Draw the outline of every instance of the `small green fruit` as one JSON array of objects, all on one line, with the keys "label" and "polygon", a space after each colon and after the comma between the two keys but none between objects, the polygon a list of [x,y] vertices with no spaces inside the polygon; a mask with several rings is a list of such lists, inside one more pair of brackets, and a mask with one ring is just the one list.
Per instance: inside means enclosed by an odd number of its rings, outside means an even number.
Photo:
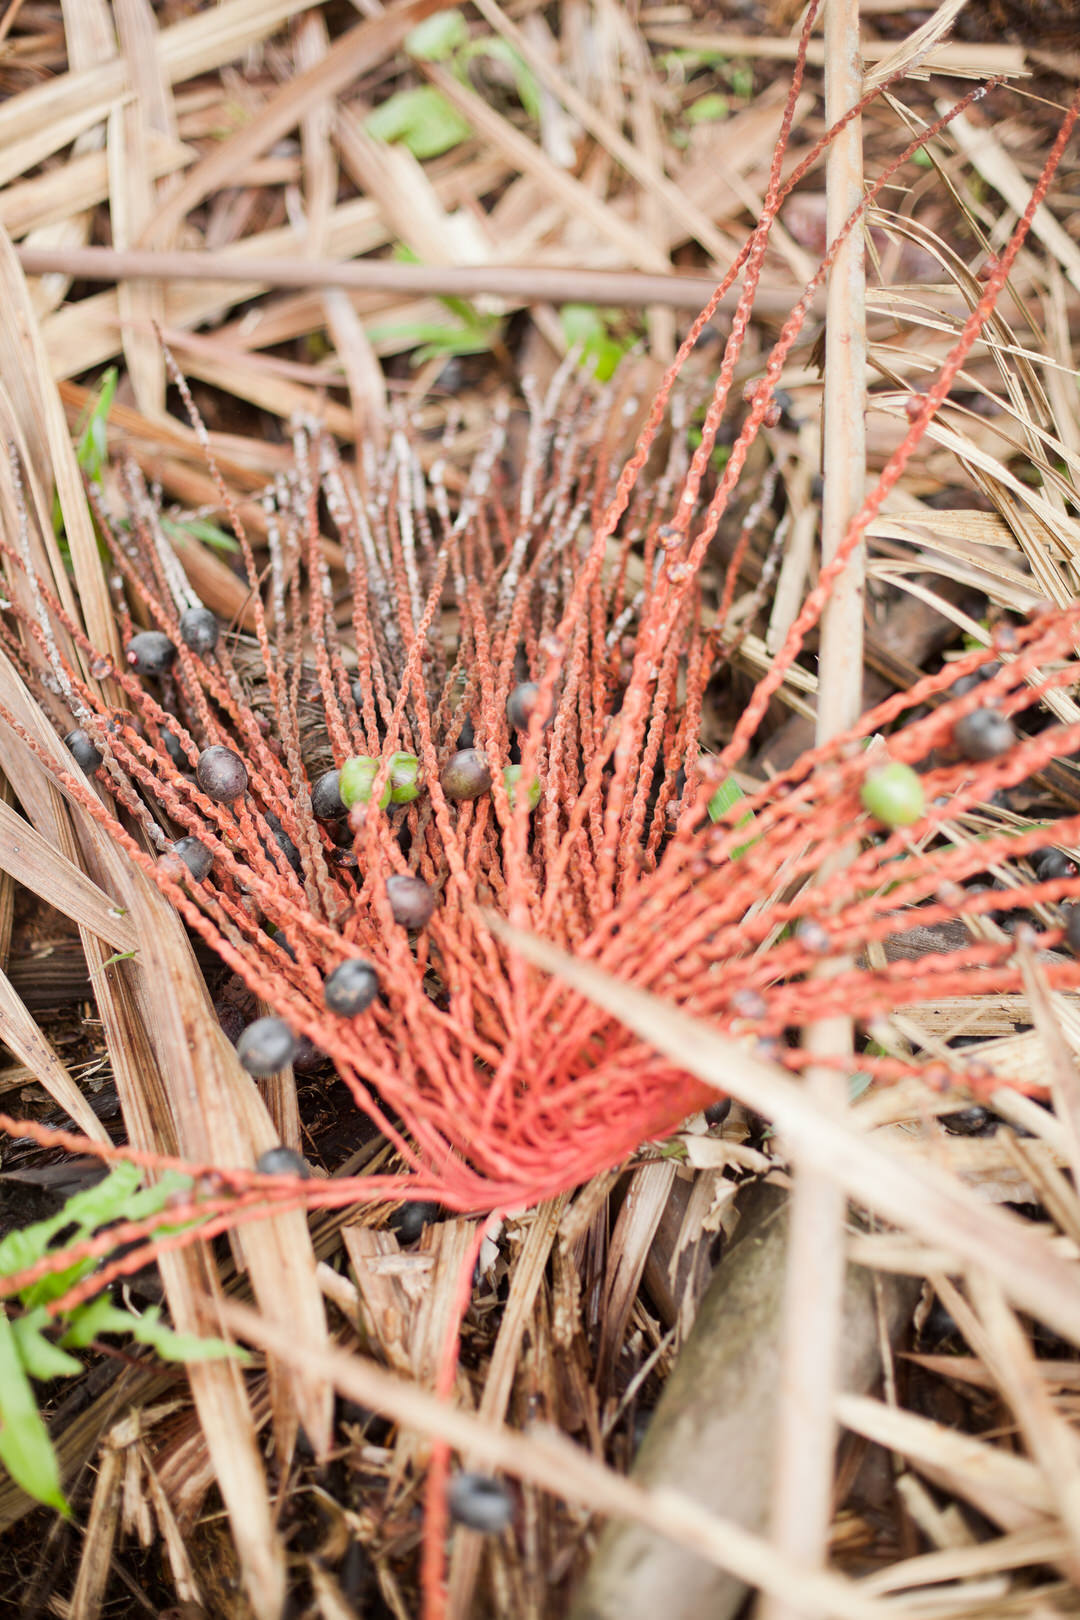
[{"label": "small green fruit", "polygon": [[[348,810],[358,803],[368,804],[371,799],[375,777],[379,767],[379,761],[371,756],[360,755],[348,758],[341,767],[339,789],[341,799]],[[380,808],[385,808],[391,801],[391,784],[387,780],[380,801]]]},{"label": "small green fruit", "polygon": [[876,820],[889,827],[912,825],[923,816],[925,809],[925,796],[921,779],[911,767],[899,761],[892,761],[869,772],[864,781],[860,795],[863,806]]},{"label": "small green fruit", "polygon": [[[516,804],[516,795],[521,776],[521,764],[511,764],[504,768],[504,782],[512,809]],[[530,811],[535,809],[540,800],[541,792],[539,777],[533,777],[528,787],[528,803]]]},{"label": "small green fruit", "polygon": [[420,790],[420,766],[417,756],[403,752],[396,752],[391,756],[389,778],[391,803],[400,804],[409,803],[418,797]]}]

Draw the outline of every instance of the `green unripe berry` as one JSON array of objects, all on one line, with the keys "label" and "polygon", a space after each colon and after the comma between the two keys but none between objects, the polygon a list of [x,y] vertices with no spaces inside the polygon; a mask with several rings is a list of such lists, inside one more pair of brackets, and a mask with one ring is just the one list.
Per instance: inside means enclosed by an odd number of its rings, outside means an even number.
[{"label": "green unripe berry", "polygon": [[[380,796],[379,804],[384,810],[390,803],[405,804],[417,798],[420,791],[420,765],[416,755],[404,752],[394,752],[390,758],[388,779]],[[339,793],[347,810],[358,804],[367,804],[371,802],[375,779],[380,767],[380,761],[370,756],[359,755],[346,760],[340,771]]]},{"label": "green unripe berry", "polygon": [[860,797],[864,808],[877,820],[887,827],[907,826],[916,822],[923,816],[925,809],[925,796],[922,781],[911,767],[899,761],[892,761],[868,772],[863,784]]},{"label": "green unripe berry", "polygon": [[[504,782],[512,809],[516,804],[516,796],[522,769],[520,764],[511,764],[504,768]],[[541,794],[541,785],[538,777],[533,777],[528,788],[528,803],[530,811],[535,809],[539,802]]]},{"label": "green unripe berry", "polygon": [[[371,756],[360,755],[351,757],[344,762],[340,772],[339,791],[341,799],[347,810],[360,803],[366,804],[371,801],[374,782],[379,766],[379,761]],[[380,808],[385,808],[391,801],[391,784],[387,780],[380,799]]]},{"label": "green unripe berry", "polygon": [[391,802],[397,804],[409,803],[418,797],[420,790],[420,766],[417,756],[403,752],[396,752],[391,755],[389,781]]}]

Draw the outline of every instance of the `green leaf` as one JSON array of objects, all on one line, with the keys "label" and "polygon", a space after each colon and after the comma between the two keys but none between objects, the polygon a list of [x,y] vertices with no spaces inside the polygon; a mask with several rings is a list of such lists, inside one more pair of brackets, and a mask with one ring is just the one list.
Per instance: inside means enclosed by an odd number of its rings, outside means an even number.
[{"label": "green leaf", "polygon": [[105,1333],[130,1333],[135,1320],[130,1313],[114,1305],[108,1293],[104,1291],[94,1299],[76,1307],[69,1315],[67,1328],[60,1343],[65,1347],[84,1348]]},{"label": "green leaf", "polygon": [[468,27],[461,12],[453,9],[436,13],[422,21],[407,34],[404,41],[405,51],[416,60],[445,61],[469,45]]},{"label": "green leaf", "polygon": [[539,122],[541,108],[540,85],[524,60],[509,42],[500,38],[489,37],[477,40],[469,44],[463,54],[464,61],[479,57],[500,62],[509,68],[513,75],[518,96],[529,118],[534,122]]},{"label": "green leaf", "polygon": [[41,1380],[48,1380],[62,1376],[70,1376],[83,1372],[82,1363],[45,1336],[42,1330],[50,1321],[44,1306],[39,1306],[33,1311],[13,1320],[11,1328],[20,1360],[30,1377]]},{"label": "green leaf", "polygon": [[368,116],[364,124],[370,136],[388,142],[401,142],[418,159],[432,158],[446,152],[470,136],[472,128],[453,105],[435,87],[426,85],[397,92]]},{"label": "green leaf", "polygon": [[580,346],[582,366],[602,382],[610,380],[629,346],[612,335],[607,321],[601,311],[592,306],[569,304],[562,307],[560,318],[565,338],[570,347]]},{"label": "green leaf", "polygon": [[248,1353],[240,1347],[216,1338],[177,1332],[159,1321],[160,1307],[149,1307],[140,1317],[126,1317],[126,1325],[135,1339],[150,1346],[164,1360],[186,1362],[227,1358],[248,1361]]},{"label": "green leaf", "polygon": [[235,537],[205,519],[191,517],[179,522],[165,518],[161,519],[163,531],[171,538],[182,538],[186,535],[194,538],[222,552],[236,553],[240,549],[239,544]]},{"label": "green leaf", "polygon": [[29,1378],[20,1358],[12,1324],[0,1309],[0,1460],[13,1479],[28,1495],[66,1515],[69,1510],[61,1488],[58,1461],[49,1435],[38,1411]]},{"label": "green leaf", "polygon": [[720,93],[713,92],[700,97],[686,108],[685,117],[690,124],[697,124],[723,120],[728,116],[730,109],[728,99]]},{"label": "green leaf", "polygon": [[872,1076],[864,1071],[855,1071],[849,1077],[849,1102],[853,1103],[869,1089],[873,1083]]},{"label": "green leaf", "polygon": [[98,394],[89,407],[87,416],[76,445],[76,456],[79,465],[96,484],[101,482],[107,459],[107,419],[113,403],[118,382],[118,369],[111,366],[104,374]]},{"label": "green leaf", "polygon": [[135,1193],[142,1178],[142,1172],[139,1166],[125,1160],[119,1161],[102,1181],[70,1197],[61,1212],[66,1222],[75,1224],[84,1235],[126,1215],[128,1203]]},{"label": "green leaf", "polygon": [[581,304],[564,304],[560,312],[560,321],[567,344],[571,346],[580,345],[585,346],[603,336],[605,332],[605,324],[596,306]]},{"label": "green leaf", "polygon": [[[726,811],[746,796],[734,777],[729,775],[717,788],[707,803],[707,812],[714,823],[720,820]],[[737,827],[751,826],[755,820],[753,813],[749,811],[733,823]],[[751,839],[744,844],[735,847],[731,853],[731,859],[737,859],[757,840]]]},{"label": "green leaf", "polygon": [[[707,808],[711,820],[716,823],[727,810],[744,798],[745,794],[733,776],[729,776],[717,788],[709,800]],[[753,818],[749,814],[735,824],[742,825]]]}]

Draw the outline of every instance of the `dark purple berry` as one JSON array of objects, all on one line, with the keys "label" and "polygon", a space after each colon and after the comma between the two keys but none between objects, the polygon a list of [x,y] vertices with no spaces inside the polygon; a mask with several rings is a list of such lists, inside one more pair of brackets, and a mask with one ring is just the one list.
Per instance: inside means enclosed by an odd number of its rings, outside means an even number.
[{"label": "dark purple berry", "polygon": [[340,788],[340,771],[334,769],[326,772],[317,779],[311,789],[312,814],[320,821],[334,821],[342,819],[346,814],[346,807],[341,799]]},{"label": "dark purple berry", "polygon": [[305,1159],[296,1151],[283,1145],[279,1145],[262,1153],[256,1160],[255,1170],[263,1175],[290,1176],[306,1179],[311,1179],[311,1170]]},{"label": "dark purple berry", "polygon": [[166,729],[161,732],[162,743],[166,752],[177,769],[184,770],[187,766],[187,757],[180,741],[176,734],[170,730]]},{"label": "dark purple berry", "polygon": [[1043,883],[1076,876],[1077,870],[1075,862],[1061,850],[1054,848],[1038,850],[1031,858],[1036,877]]},{"label": "dark purple berry", "polygon": [[273,835],[278,846],[292,870],[298,874],[302,872],[302,862],[299,850],[286,832],[277,816],[274,813],[267,811],[264,818]]},{"label": "dark purple berry", "polygon": [[440,779],[444,793],[450,799],[458,801],[470,801],[481,797],[489,791],[492,783],[492,775],[482,755],[474,748],[466,748],[453,754],[443,768]]},{"label": "dark purple berry", "polygon": [[952,739],[954,746],[969,761],[983,761],[998,757],[1008,751],[1016,743],[1016,734],[1010,720],[993,709],[985,708],[976,710],[957,721],[953,726]]},{"label": "dark purple berry", "polygon": [[182,861],[193,878],[198,881],[204,880],[212,869],[214,858],[212,851],[195,836],[186,836],[175,842],[170,847],[171,852]]},{"label": "dark purple berry", "polygon": [[712,1127],[720,1125],[728,1118],[732,1105],[731,1097],[724,1097],[708,1105],[704,1111],[704,1117],[707,1124]]},{"label": "dark purple berry", "polygon": [[299,1073],[311,1073],[321,1068],[326,1060],[325,1055],[306,1034],[301,1034],[298,1039],[297,1048],[292,1061],[294,1069]]},{"label": "dark purple berry", "polygon": [[438,1203],[427,1201],[417,1201],[403,1204],[390,1219],[390,1226],[396,1233],[400,1243],[407,1245],[417,1242],[427,1224],[433,1224],[438,1218],[441,1209]]},{"label": "dark purple berry", "polygon": [[975,671],[959,678],[952,687],[952,695],[958,697],[966,694],[982,683],[1000,672],[1000,663],[992,662],[984,665]]},{"label": "dark purple berry", "polygon": [[1080,905],[1070,905],[1063,908],[1063,921],[1065,942],[1075,955],[1080,956]]},{"label": "dark purple berry", "polygon": [[355,1017],[367,1010],[377,996],[379,988],[378,976],[372,964],[361,956],[343,961],[327,978],[324,988],[325,1004],[330,1011],[345,1017]]},{"label": "dark purple berry", "polygon": [[184,612],[179,621],[179,626],[181,638],[187,647],[200,656],[210,653],[215,649],[219,639],[220,629],[219,621],[212,611],[202,606],[190,608]]},{"label": "dark purple berry", "polygon": [[172,666],[176,653],[176,647],[164,633],[157,631],[145,631],[135,635],[125,648],[125,660],[135,674],[149,676],[165,675]]},{"label": "dark purple berry", "polygon": [[986,1108],[979,1106],[973,1106],[941,1116],[941,1123],[948,1133],[957,1135],[982,1136],[993,1134],[997,1129],[1000,1122],[999,1118]]},{"label": "dark purple berry", "polygon": [[199,786],[210,799],[219,802],[230,802],[242,796],[248,785],[248,771],[240,756],[223,745],[212,745],[200,754],[196,768],[196,778]]},{"label": "dark purple berry", "polygon": [[386,892],[395,922],[410,930],[420,930],[426,926],[434,913],[436,902],[435,892],[428,883],[416,876],[395,874],[386,880]]},{"label": "dark purple berry", "polygon": [[64,741],[76,762],[86,773],[91,774],[99,768],[103,760],[103,756],[94,744],[88,733],[83,728],[77,728],[66,734]]},{"label": "dark purple berry", "polygon": [[274,1016],[265,1016],[256,1020],[244,1030],[236,1046],[237,1055],[242,1066],[251,1074],[258,1077],[266,1077],[276,1074],[291,1063],[296,1053],[298,1043],[288,1025],[281,1019]]},{"label": "dark purple berry", "polygon": [[507,713],[511,726],[520,731],[527,729],[532,709],[537,699],[539,688],[536,682],[522,682],[511,691],[507,701]]},{"label": "dark purple berry", "polygon": [[485,1534],[499,1534],[509,1527],[512,1516],[512,1504],[505,1486],[495,1478],[477,1473],[460,1473],[452,1480],[448,1494],[449,1515],[452,1521]]}]

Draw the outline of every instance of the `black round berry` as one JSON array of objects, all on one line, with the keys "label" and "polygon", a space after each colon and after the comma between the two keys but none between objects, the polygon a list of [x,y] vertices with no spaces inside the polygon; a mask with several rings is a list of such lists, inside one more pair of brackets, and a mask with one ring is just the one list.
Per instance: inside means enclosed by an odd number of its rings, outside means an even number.
[{"label": "black round berry", "polygon": [[213,865],[214,859],[212,851],[195,836],[186,836],[170,845],[171,852],[182,861],[194,879],[201,881],[207,877]]},{"label": "black round berry", "polygon": [[66,734],[64,741],[76,762],[86,773],[91,774],[99,768],[104,758],[88,734],[83,728],[77,728]]},{"label": "black round berry", "polygon": [[210,653],[215,649],[219,639],[220,629],[219,621],[212,611],[202,606],[190,608],[184,612],[179,621],[180,635],[186,646],[200,656]]},{"label": "black round berry", "polygon": [[704,1117],[707,1124],[712,1127],[720,1125],[728,1118],[732,1105],[731,1097],[724,1097],[708,1105],[704,1111]]},{"label": "black round berry", "polygon": [[218,802],[230,802],[242,796],[248,785],[248,771],[240,756],[223,745],[212,745],[200,754],[196,767],[196,779],[200,788],[209,798]]},{"label": "black round berry", "polygon": [[941,1122],[946,1131],[954,1135],[982,1136],[992,1134],[996,1131],[1000,1122],[999,1118],[986,1108],[979,1106],[973,1106],[941,1116]]},{"label": "black round berry", "polygon": [[409,930],[421,930],[429,923],[435,909],[436,895],[430,885],[416,876],[396,874],[387,879],[386,892],[395,922]]},{"label": "black round berry", "polygon": [[265,1016],[256,1020],[245,1029],[237,1042],[236,1051],[242,1066],[255,1077],[267,1077],[277,1073],[291,1063],[296,1052],[298,1043],[288,1025],[281,1019],[274,1016]]},{"label": "black round berry", "polygon": [[187,757],[180,740],[174,732],[168,729],[164,729],[161,734],[163,746],[175,766],[182,771],[187,767]]},{"label": "black round berry", "polygon": [[1076,876],[1077,872],[1076,863],[1061,850],[1054,848],[1037,850],[1031,857],[1033,868],[1038,879],[1043,883]]},{"label": "black round berry", "polygon": [[453,754],[442,769],[440,779],[443,790],[448,798],[458,801],[468,801],[477,799],[489,791],[492,784],[492,774],[483,756],[474,748],[466,748]]},{"label": "black round berry", "polygon": [[505,1486],[495,1478],[476,1473],[460,1473],[452,1480],[448,1494],[448,1503],[451,1520],[481,1533],[499,1534],[509,1526],[512,1516],[512,1504]]},{"label": "black round berry", "polygon": [[1016,743],[1016,734],[1010,720],[993,709],[985,708],[976,710],[957,721],[953,726],[952,737],[953,744],[964,757],[972,761],[982,761],[995,758],[1007,752]]},{"label": "black round berry", "polygon": [[135,674],[150,676],[159,676],[168,672],[175,658],[176,649],[173,643],[164,633],[157,631],[145,631],[135,635],[125,648],[125,660]]},{"label": "black round berry", "polygon": [[324,997],[327,1008],[340,1016],[354,1017],[364,1012],[377,997],[379,986],[378,976],[372,964],[361,956],[343,961],[329,974],[324,987]]},{"label": "black round berry", "polygon": [[311,1179],[311,1170],[305,1159],[296,1151],[283,1145],[279,1145],[262,1153],[257,1159],[255,1167],[257,1172],[267,1175],[290,1176],[306,1179]]},{"label": "black round berry", "polygon": [[440,1208],[438,1203],[427,1201],[417,1201],[403,1204],[390,1219],[390,1226],[396,1233],[400,1242],[406,1245],[412,1244],[418,1240],[426,1226],[433,1223],[438,1219]]},{"label": "black round berry", "polygon": [[976,670],[960,678],[952,685],[952,696],[961,696],[971,691],[976,687],[1000,672],[1001,664],[992,662],[981,666]]},{"label": "black round berry", "polygon": [[299,875],[302,871],[302,861],[299,850],[285,830],[279,818],[272,812],[267,811],[265,815],[266,822],[273,834],[276,842],[293,871]]},{"label": "black round berry", "polygon": [[312,812],[319,821],[333,821],[342,819],[346,814],[346,808],[341,798],[340,789],[340,771],[335,769],[326,772],[317,779],[311,789]]},{"label": "black round berry", "polygon": [[532,712],[539,693],[538,683],[529,681],[518,684],[510,693],[507,702],[507,713],[511,726],[520,731],[527,730]]}]

